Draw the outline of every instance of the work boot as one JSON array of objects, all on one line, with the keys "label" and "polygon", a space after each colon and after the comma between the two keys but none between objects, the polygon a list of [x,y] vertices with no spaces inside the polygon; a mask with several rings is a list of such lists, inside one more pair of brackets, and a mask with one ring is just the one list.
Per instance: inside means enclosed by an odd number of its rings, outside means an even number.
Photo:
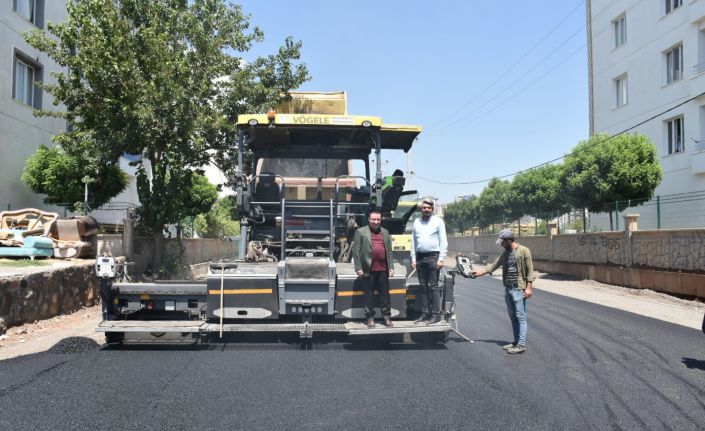
[{"label": "work boot", "polygon": [[434,315],[427,323],[427,325],[435,325],[443,323],[445,323],[444,320],[441,315]]},{"label": "work boot", "polygon": [[366,324],[369,329],[371,329],[375,328],[375,325],[374,318],[371,317],[367,319],[367,323]]},{"label": "work boot", "polygon": [[426,314],[422,313],[421,315],[414,320],[414,323],[422,323],[427,321],[430,320],[430,316]]},{"label": "work boot", "polygon": [[501,347],[503,348],[501,349],[508,350],[513,347],[517,346],[518,343],[514,342],[513,343],[507,344]]},{"label": "work boot", "polygon": [[394,326],[391,320],[391,317],[389,316],[384,316],[384,325],[388,327],[392,327]]}]

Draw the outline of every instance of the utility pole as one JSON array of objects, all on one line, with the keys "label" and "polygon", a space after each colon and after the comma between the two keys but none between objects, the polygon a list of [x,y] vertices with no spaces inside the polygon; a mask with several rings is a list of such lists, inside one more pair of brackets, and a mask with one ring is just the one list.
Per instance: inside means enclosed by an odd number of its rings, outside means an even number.
[{"label": "utility pole", "polygon": [[82,178],[82,182],[84,183],[84,200],[83,211],[84,215],[88,215],[88,185],[90,181],[91,183],[91,178],[87,175]]}]

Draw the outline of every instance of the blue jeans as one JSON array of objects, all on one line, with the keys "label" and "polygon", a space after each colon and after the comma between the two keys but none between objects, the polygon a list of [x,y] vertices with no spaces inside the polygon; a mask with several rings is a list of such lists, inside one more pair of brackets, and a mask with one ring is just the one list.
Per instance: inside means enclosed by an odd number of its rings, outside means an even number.
[{"label": "blue jeans", "polygon": [[524,297],[524,291],[514,287],[509,287],[505,286],[505,301],[507,306],[507,310],[511,321],[513,332],[514,342],[522,346],[526,345],[527,322],[526,313],[526,300]]}]

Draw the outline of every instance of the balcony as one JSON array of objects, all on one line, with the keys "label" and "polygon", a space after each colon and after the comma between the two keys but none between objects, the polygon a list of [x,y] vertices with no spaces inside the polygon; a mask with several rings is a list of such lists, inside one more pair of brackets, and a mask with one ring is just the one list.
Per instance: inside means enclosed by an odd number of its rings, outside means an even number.
[{"label": "balcony", "polygon": [[705,140],[701,140],[694,143],[694,152],[692,156],[691,163],[691,170],[693,174],[705,174]]},{"label": "balcony", "polygon": [[701,62],[703,63],[696,64],[693,68],[692,76],[690,77],[695,77],[701,74],[705,73],[705,62]]}]

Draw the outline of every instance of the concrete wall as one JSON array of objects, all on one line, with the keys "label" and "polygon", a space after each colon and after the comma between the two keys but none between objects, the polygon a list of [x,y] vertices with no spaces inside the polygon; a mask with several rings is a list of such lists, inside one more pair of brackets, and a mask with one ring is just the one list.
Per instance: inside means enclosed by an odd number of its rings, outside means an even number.
[{"label": "concrete wall", "polygon": [[[180,241],[184,249],[180,249],[179,241],[174,239],[164,239],[163,244],[163,256],[167,259],[179,258],[180,266],[184,267],[214,260],[236,258],[238,254],[238,242],[236,241],[198,238],[200,239],[184,239]],[[150,268],[153,254],[153,239],[148,237],[135,237],[134,242],[134,259],[135,263],[134,272],[139,274]],[[125,254],[122,235],[99,235],[98,242],[98,254],[108,253],[114,256],[121,256]]]},{"label": "concrete wall", "polygon": [[[674,230],[590,233],[547,236],[528,236],[518,238],[518,242],[527,246],[531,250],[535,268],[540,271],[566,274],[608,283],[637,288],[646,288],[669,293],[694,296],[705,298],[705,229],[680,229]],[[496,235],[486,236],[449,238],[449,250],[456,252],[474,253],[491,262],[503,251],[496,243]]]}]

